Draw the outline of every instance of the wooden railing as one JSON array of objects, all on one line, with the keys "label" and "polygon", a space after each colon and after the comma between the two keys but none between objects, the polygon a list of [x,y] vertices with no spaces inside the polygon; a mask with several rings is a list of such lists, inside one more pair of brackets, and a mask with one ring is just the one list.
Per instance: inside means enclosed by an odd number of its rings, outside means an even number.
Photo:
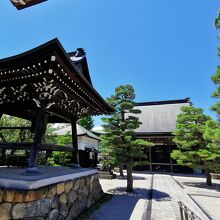
[{"label": "wooden railing", "polygon": [[178,203],[180,210],[180,216],[181,218],[179,219],[184,220],[203,220],[200,218],[192,211],[180,201]]},{"label": "wooden railing", "polygon": [[[7,166],[11,166],[11,165],[20,167],[24,168],[25,167],[28,165],[28,158],[30,157],[29,153],[32,145],[32,143],[24,143],[10,142],[4,143],[6,142],[0,142],[0,166],[7,165]],[[49,153],[48,156],[46,152],[45,157],[46,158],[51,156],[52,151],[71,152],[73,151],[73,147],[71,146],[64,146],[53,144],[42,144],[40,148],[40,151],[45,151]],[[8,154],[6,155],[6,150],[7,150],[9,149],[15,152],[17,150],[25,150],[27,154],[23,155],[18,155]],[[5,152],[3,155],[2,151],[4,151]]]},{"label": "wooden railing", "polygon": [[[30,150],[32,143],[27,143],[29,142],[24,143],[10,142],[4,143],[6,142],[0,142],[0,149],[9,149],[26,150]],[[72,146],[64,145],[66,146],[61,145],[51,144],[42,144],[40,150],[46,150],[59,151],[72,152]]]}]

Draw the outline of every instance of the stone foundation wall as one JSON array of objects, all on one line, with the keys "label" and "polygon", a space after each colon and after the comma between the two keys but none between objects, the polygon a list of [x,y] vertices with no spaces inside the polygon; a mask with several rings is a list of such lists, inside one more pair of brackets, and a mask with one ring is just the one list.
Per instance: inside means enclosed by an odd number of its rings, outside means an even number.
[{"label": "stone foundation wall", "polygon": [[76,179],[52,185],[47,186],[36,190],[25,191],[8,189],[0,189],[0,220],[18,219],[35,220],[61,220],[65,219],[69,220],[73,219],[81,213],[85,209],[89,207],[93,204],[103,196],[103,192],[100,184],[98,178],[98,174],[94,174],[87,176],[81,177]]}]

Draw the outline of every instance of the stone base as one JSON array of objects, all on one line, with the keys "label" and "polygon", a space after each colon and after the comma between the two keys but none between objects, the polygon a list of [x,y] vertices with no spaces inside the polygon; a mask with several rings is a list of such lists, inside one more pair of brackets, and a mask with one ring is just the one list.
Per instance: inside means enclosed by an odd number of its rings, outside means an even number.
[{"label": "stone base", "polygon": [[115,167],[113,170],[114,172],[119,173],[120,171],[119,167]]},{"label": "stone base", "polygon": [[116,174],[113,173],[113,171],[100,171],[98,172],[99,174],[99,178],[102,179],[115,179],[116,178]]},{"label": "stone base", "polygon": [[[62,219],[71,220],[78,216],[85,209],[89,207],[102,197],[104,193],[99,182],[97,172],[92,174],[83,176],[82,173],[80,177],[49,185],[36,189],[31,190],[9,189],[0,189],[0,220],[20,219],[33,220],[53,220]],[[67,179],[66,175],[64,179]]]}]

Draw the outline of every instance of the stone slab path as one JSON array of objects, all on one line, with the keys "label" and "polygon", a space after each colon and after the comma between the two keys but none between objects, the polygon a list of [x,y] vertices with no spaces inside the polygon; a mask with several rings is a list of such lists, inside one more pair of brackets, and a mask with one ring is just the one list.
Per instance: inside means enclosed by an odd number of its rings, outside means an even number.
[{"label": "stone slab path", "polygon": [[219,220],[220,218],[220,180],[212,179],[213,185],[211,186],[207,186],[205,182],[206,182],[206,179],[202,177],[188,177],[176,175],[172,177],[181,184],[181,185],[187,192],[198,205],[214,220]]},{"label": "stone slab path", "polygon": [[219,220],[220,218],[220,197],[216,198],[217,197],[207,196],[193,195],[192,198],[202,207],[213,220]]},{"label": "stone slab path", "polygon": [[[124,192],[126,185],[126,179],[105,180],[101,179],[100,182],[105,192],[114,194],[112,199],[104,204],[90,216],[90,220],[166,220],[180,220],[180,215],[178,201],[182,202],[199,217],[203,220],[209,220],[211,219],[216,220],[220,219],[220,180],[214,180],[214,184],[212,188],[206,187],[204,178],[198,178],[187,176],[182,176],[166,174],[134,173],[134,185],[135,193],[128,193]],[[153,198],[148,199],[150,194]]]},{"label": "stone slab path", "polygon": [[126,183],[126,178],[110,180],[100,179],[100,182],[103,188],[104,192],[114,194],[113,198],[109,201],[104,204],[90,216],[89,220],[129,220],[127,219],[136,220],[141,220],[146,208],[148,200],[147,199],[147,195],[149,191],[150,187],[151,180],[152,174],[134,174],[134,183],[135,193],[125,193]]},{"label": "stone slab path", "polygon": [[179,186],[177,182],[173,179],[171,175],[155,174],[154,173],[153,186],[152,207],[151,219],[154,220],[175,220],[180,219],[180,213],[178,203],[178,201],[181,201],[197,215],[203,220],[209,219],[206,216],[193,201],[187,194],[187,191]]}]

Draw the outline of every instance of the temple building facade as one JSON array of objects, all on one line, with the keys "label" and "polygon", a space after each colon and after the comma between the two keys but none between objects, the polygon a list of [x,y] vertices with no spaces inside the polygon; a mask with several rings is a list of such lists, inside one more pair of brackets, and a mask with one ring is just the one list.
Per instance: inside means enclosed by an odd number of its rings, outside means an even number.
[{"label": "temple building facade", "polygon": [[[166,172],[193,172],[189,168],[177,165],[175,161],[170,157],[172,150],[177,148],[173,140],[173,136],[172,132],[176,129],[176,123],[177,115],[181,113],[181,107],[191,105],[190,98],[184,98],[186,99],[170,100],[159,101],[147,102],[140,102],[136,103],[135,108],[141,110],[141,114],[136,114],[135,117],[138,117],[140,122],[143,123],[135,131],[138,138],[141,138],[154,143],[154,147],[145,152],[148,156],[149,165],[135,167],[136,170],[144,170]],[[103,133],[103,127],[99,126],[92,129],[92,132],[98,136]]]},{"label": "temple building facade", "polygon": [[142,124],[135,130],[137,137],[141,138],[154,143],[154,147],[153,147],[147,152],[148,156],[149,165],[144,167],[140,167],[140,169],[146,169],[152,171],[157,171],[180,172],[190,172],[189,168],[177,165],[175,161],[173,161],[170,155],[173,149],[177,148],[173,140],[173,136],[172,132],[176,129],[176,123],[177,115],[181,113],[181,107],[186,106],[192,105],[189,98],[184,99],[160,101],[148,102],[142,102],[136,103],[135,108],[141,110],[141,113],[135,116],[139,118],[139,120]]}]

